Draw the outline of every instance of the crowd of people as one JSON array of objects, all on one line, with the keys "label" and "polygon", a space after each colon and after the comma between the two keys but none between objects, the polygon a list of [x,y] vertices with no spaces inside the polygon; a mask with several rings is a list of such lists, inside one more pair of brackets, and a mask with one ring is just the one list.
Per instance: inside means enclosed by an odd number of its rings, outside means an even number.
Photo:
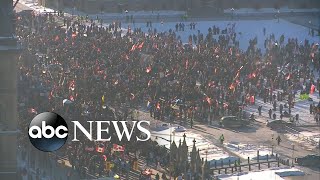
[{"label": "crowd of people", "polygon": [[[212,121],[224,115],[237,115],[241,114],[245,105],[254,104],[256,98],[261,98],[266,102],[272,103],[283,102],[290,110],[294,108],[294,98],[299,90],[304,93],[313,93],[320,88],[320,79],[315,75],[320,73],[319,50],[318,44],[310,43],[306,40],[301,44],[295,37],[288,37],[287,42],[283,38],[277,39],[273,34],[265,35],[265,53],[256,48],[257,38],[250,40],[249,45],[246,51],[241,50],[237,38],[236,25],[232,24],[227,27],[210,27],[207,32],[200,32],[196,35],[189,37],[189,44],[183,44],[181,38],[177,36],[176,32],[184,29],[184,23],[178,24],[168,32],[158,32],[156,28],[146,33],[137,28],[133,30],[121,31],[118,22],[105,27],[92,21],[81,20],[65,21],[65,26],[58,23],[55,16],[50,14],[33,15],[27,16],[19,16],[17,24],[17,34],[25,48],[19,59],[18,99],[19,105],[20,128],[27,131],[28,124],[37,112],[52,111],[56,112],[69,121],[76,119],[83,122],[89,119],[107,119],[122,120],[135,119],[130,114],[130,109],[137,109],[139,105],[147,106],[150,111],[150,116],[160,120],[179,120],[186,123],[189,119],[191,124],[196,120],[202,122]],[[168,153],[161,147],[150,141],[144,143],[126,142],[111,142],[98,144],[88,141],[83,139],[80,144],[72,143],[64,151],[68,156],[70,162],[82,175],[86,167],[90,173],[102,175],[104,171],[104,161],[114,161],[115,167],[108,172],[118,172],[132,168],[134,161],[132,155],[139,151],[151,162],[159,163],[164,166],[168,166]],[[126,148],[124,153],[110,153],[115,144]],[[319,122],[319,104],[315,104],[312,113],[316,114]],[[88,148],[99,147],[105,149],[102,153],[95,150],[89,153]],[[191,23],[189,28],[194,29],[196,24]],[[151,154],[145,150],[154,149]],[[97,160],[91,157],[100,156]],[[21,143],[25,142],[22,136]]]}]

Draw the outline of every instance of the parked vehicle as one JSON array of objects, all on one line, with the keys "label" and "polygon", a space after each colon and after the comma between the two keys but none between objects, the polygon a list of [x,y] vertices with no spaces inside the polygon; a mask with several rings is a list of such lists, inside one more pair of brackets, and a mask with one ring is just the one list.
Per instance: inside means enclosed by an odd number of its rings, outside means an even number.
[{"label": "parked vehicle", "polygon": [[312,154],[313,155],[308,155],[304,157],[298,158],[296,160],[297,163],[302,166],[313,167],[320,168],[320,155]]},{"label": "parked vehicle", "polygon": [[293,124],[288,122],[287,122],[283,120],[271,120],[273,121],[269,121],[267,124],[267,128],[268,127],[272,129],[276,129],[283,128],[285,126],[290,126]]},{"label": "parked vehicle", "polygon": [[249,123],[248,121],[239,119],[235,116],[225,116],[220,119],[220,126],[223,127],[236,128],[244,126],[248,124]]}]

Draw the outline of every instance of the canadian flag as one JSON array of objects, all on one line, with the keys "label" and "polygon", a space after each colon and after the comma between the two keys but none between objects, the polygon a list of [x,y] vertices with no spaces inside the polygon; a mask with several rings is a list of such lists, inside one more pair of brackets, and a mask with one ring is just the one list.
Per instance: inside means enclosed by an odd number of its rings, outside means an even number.
[{"label": "canadian flag", "polygon": [[131,95],[130,100],[131,100],[135,99],[135,95],[132,93],[130,93],[130,97]]},{"label": "canadian flag", "polygon": [[103,145],[100,145],[96,147],[96,151],[100,153],[104,153],[105,149]]},{"label": "canadian flag", "polygon": [[234,90],[235,88],[235,86],[233,82],[229,87],[230,90]]},{"label": "canadian flag", "polygon": [[206,100],[210,106],[212,103],[212,102],[211,98],[207,96],[206,99]]},{"label": "canadian flag", "polygon": [[119,145],[117,144],[113,144],[113,151],[122,152],[125,150],[124,146]]},{"label": "canadian flag", "polygon": [[146,68],[146,72],[148,73],[151,72],[152,68],[150,66]]},{"label": "canadian flag", "polygon": [[144,42],[143,42],[137,47],[141,50],[143,48]]},{"label": "canadian flag", "polygon": [[286,78],[286,80],[289,80],[291,77],[291,75],[290,72]]},{"label": "canadian flag", "polygon": [[55,37],[55,41],[59,41],[59,36],[58,35]]},{"label": "canadian flag", "polygon": [[130,52],[134,51],[137,47],[136,45],[133,45],[130,51]]},{"label": "canadian flag", "polygon": [[69,84],[69,90],[70,90],[74,91],[75,87],[75,81],[73,79]]},{"label": "canadian flag", "polygon": [[52,99],[54,94],[54,90],[52,90],[49,95],[48,98],[50,101]]},{"label": "canadian flag", "polygon": [[103,157],[104,161],[107,161],[107,156],[105,155],[101,156]]}]

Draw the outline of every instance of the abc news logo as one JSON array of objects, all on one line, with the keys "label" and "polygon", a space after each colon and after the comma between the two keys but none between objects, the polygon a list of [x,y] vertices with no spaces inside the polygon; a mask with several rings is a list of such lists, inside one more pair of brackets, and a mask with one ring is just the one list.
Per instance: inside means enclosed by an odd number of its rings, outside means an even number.
[{"label": "abc news logo", "polygon": [[28,131],[30,142],[31,142],[33,146],[42,151],[49,152],[55,151],[62,147],[65,143],[67,141],[68,135],[68,127],[66,121],[59,115],[55,113],[51,112],[44,112],[42,113],[37,115],[31,122],[29,126],[29,131]]},{"label": "abc news logo", "polygon": [[[68,136],[68,126],[65,120],[59,115],[55,113],[51,112],[45,112],[38,115],[32,120],[30,124],[28,133],[30,141],[34,147],[42,151],[49,152],[56,151],[64,145],[67,140]],[[106,139],[102,138],[102,132],[109,133],[109,128],[112,124],[117,136],[120,142],[125,135],[129,142],[132,136],[133,131],[135,127],[141,132],[147,136],[145,137],[136,137],[136,141],[146,141],[150,139],[151,135],[150,131],[142,126],[142,122],[150,125],[150,121],[132,121],[133,125],[130,131],[127,125],[127,121],[88,121],[90,128],[88,132],[84,126],[77,121],[71,121],[74,125],[74,132],[73,137],[75,138],[71,141],[79,141],[77,138],[77,129],[81,131],[90,141],[93,141],[92,123],[95,122],[97,126],[97,137],[95,141],[110,141],[111,137]],[[108,128],[102,128],[103,123]],[[118,127],[121,123],[122,128]]]}]

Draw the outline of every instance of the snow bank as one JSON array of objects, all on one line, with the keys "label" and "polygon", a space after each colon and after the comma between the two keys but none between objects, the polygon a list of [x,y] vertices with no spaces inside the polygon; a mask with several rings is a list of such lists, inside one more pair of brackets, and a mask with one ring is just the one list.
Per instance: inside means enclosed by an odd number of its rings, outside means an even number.
[{"label": "snow bank", "polygon": [[309,149],[313,149],[319,146],[320,138],[320,132],[313,132],[301,131],[303,132],[292,133],[288,133],[284,134],[289,140],[297,143],[301,144]]},{"label": "snow bank", "polygon": [[[227,149],[236,155],[244,159],[247,159],[248,157],[252,160],[257,160],[257,152],[259,149],[259,160],[266,160],[268,155],[270,160],[272,158],[272,150],[270,147],[266,146],[259,146],[251,144],[245,144],[237,142],[230,142],[224,144]],[[275,157],[275,153],[274,155],[273,157]]]}]

